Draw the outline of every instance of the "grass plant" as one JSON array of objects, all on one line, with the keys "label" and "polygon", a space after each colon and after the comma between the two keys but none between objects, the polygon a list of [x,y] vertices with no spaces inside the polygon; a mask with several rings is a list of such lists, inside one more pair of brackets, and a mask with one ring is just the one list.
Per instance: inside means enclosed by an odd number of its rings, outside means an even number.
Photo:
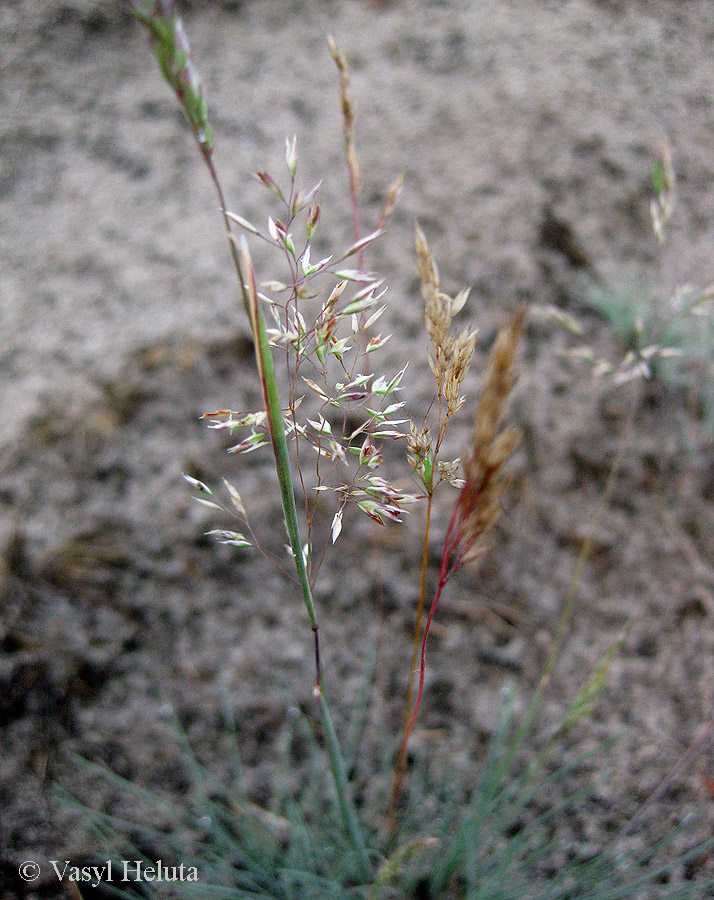
[{"label": "grass plant", "polygon": [[[604,900],[643,895],[643,887],[662,897],[697,896],[697,891],[656,882],[667,869],[649,857],[630,861],[618,849],[555,866],[560,847],[554,822],[589,793],[547,807],[539,798],[544,790],[570,776],[583,760],[559,767],[548,753],[526,766],[520,753],[541,697],[540,691],[519,727],[514,720],[512,695],[504,689],[502,710],[479,781],[472,783],[469,767],[444,779],[436,761],[422,756],[408,773],[408,742],[418,716],[424,682],[429,631],[447,582],[466,564],[487,551],[489,534],[500,513],[509,460],[519,439],[515,426],[500,427],[515,375],[524,310],[518,310],[498,336],[487,365],[466,463],[440,458],[447,427],[467,401],[461,390],[474,353],[476,333],[470,326],[455,331],[454,320],[465,304],[467,291],[451,297],[442,291],[437,265],[419,226],[414,233],[435,388],[429,409],[411,418],[400,395],[406,370],[379,373],[379,351],[390,338],[373,330],[383,312],[384,281],[365,267],[365,252],[380,236],[399,192],[399,181],[390,189],[380,221],[363,236],[359,208],[360,183],[347,61],[332,41],[329,48],[339,71],[354,243],[319,260],[312,259],[312,240],[320,222],[319,184],[306,190],[299,185],[297,140],[286,140],[284,176],[257,172],[276,209],[262,228],[229,209],[213,159],[213,139],[202,83],[173,0],[126,0],[130,9],[147,30],[160,70],[181,105],[216,193],[240,296],[250,324],[263,406],[256,410],[217,410],[205,415],[209,427],[237,436],[229,452],[243,454],[271,446],[296,587],[308,614],[314,658],[314,718],[295,710],[285,727],[286,767],[290,767],[290,747],[298,732],[308,745],[307,778],[288,791],[286,772],[276,767],[271,811],[252,806],[241,797],[239,787],[218,782],[196,760],[177,719],[174,732],[192,788],[186,805],[162,804],[163,826],[153,832],[170,857],[200,870],[200,884],[140,885],[143,894],[211,898],[457,898],[461,900]],[[374,776],[356,750],[368,717],[358,708],[343,752],[325,686],[314,588],[326,551],[340,539],[349,507],[359,511],[379,526],[402,519],[420,501],[425,507],[425,531],[409,680],[401,735],[383,736],[384,756],[393,773],[382,813],[356,806],[356,789]],[[227,481],[221,494],[187,474],[199,502],[239,523],[212,530],[219,542],[242,548],[261,547],[238,489]],[[443,547],[437,587],[426,618],[428,547],[436,491],[455,490]],[[88,814],[89,823],[118,857],[150,859],[143,834],[133,835],[129,823],[98,813]],[[410,492],[385,475],[383,442],[401,440],[414,487]],[[248,240],[267,242],[287,274],[258,284]],[[568,727],[580,716],[602,678],[599,669],[577,697],[563,724]],[[319,546],[315,520],[327,505],[332,515],[326,546]],[[241,754],[228,702],[225,726],[234,731],[236,758]],[[273,358],[280,359],[284,379],[277,376]]]},{"label": "grass plant", "polygon": [[[672,293],[664,293],[658,284],[639,280],[617,288],[600,285],[592,286],[584,295],[585,302],[600,313],[611,325],[621,340],[625,352],[620,362],[615,364],[604,360],[595,361],[595,372],[619,384],[638,378],[656,378],[669,387],[686,391],[692,408],[697,409],[705,426],[710,433],[714,433],[714,284],[703,288],[690,284],[682,284]],[[652,229],[661,249],[667,243],[669,223],[676,211],[676,179],[669,145],[665,145],[660,158],[653,163],[652,178],[655,195],[650,206]]]}]

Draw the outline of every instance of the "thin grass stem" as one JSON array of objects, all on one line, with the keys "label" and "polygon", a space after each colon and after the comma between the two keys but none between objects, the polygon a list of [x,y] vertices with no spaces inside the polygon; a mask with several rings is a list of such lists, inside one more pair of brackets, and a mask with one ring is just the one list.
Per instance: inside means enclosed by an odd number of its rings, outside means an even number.
[{"label": "thin grass stem", "polygon": [[[523,721],[512,746],[512,750],[506,765],[510,766],[529,732],[548,686],[573,614],[577,587],[580,582],[585,565],[591,554],[594,544],[592,532],[584,539],[568,588],[563,609],[552,645],[541,677],[532,700],[528,706]],[[594,525],[598,522],[603,509],[609,504],[629,444],[635,416],[639,401],[639,392],[633,392],[632,401],[626,418],[622,437],[603,492],[598,509],[594,517]]]},{"label": "thin grass stem", "polygon": [[400,743],[393,771],[387,814],[387,833],[390,838],[394,835],[396,824],[396,811],[406,775],[407,760],[408,728],[412,713],[414,685],[420,644],[425,596],[431,517],[433,501],[433,489],[428,492],[425,530],[421,568],[420,589],[415,626],[413,635],[411,656],[405,704],[405,714]]},{"label": "thin grass stem", "polygon": [[346,825],[351,842],[356,854],[361,877],[368,883],[373,875],[372,866],[369,860],[363,835],[353,806],[349,799],[349,791],[346,773],[342,757],[339,751],[339,745],[330,710],[322,690],[315,688],[315,694],[319,704],[324,728],[326,745],[334,778],[334,782],[341,814]]}]

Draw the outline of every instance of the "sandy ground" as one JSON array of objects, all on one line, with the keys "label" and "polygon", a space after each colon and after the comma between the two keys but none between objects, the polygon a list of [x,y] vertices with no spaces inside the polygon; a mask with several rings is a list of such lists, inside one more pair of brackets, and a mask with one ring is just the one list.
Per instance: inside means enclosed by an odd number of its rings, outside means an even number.
[{"label": "sandy ground", "polygon": [[[510,681],[522,709],[543,671],[583,540],[591,535],[594,549],[576,586],[575,613],[532,743],[541,746],[610,646],[621,641],[591,714],[569,735],[561,752],[576,753],[611,735],[620,739],[592,770],[606,771],[598,802],[562,824],[563,840],[596,847],[633,815],[702,732],[713,716],[714,492],[712,440],[687,392],[657,383],[616,388],[566,359],[562,351],[581,344],[616,362],[624,352],[612,330],[582,302],[589,284],[623,291],[640,282],[664,303],[677,285],[713,281],[714,7],[706,1],[396,1],[192,2],[185,18],[206,86],[216,137],[216,158],[232,208],[261,224],[275,210],[251,172],[282,170],[285,136],[297,134],[303,185],[322,179],[321,243],[346,247],[352,237],[335,72],[324,38],[332,32],[352,64],[365,231],[377,220],[389,183],[404,172],[405,189],[387,233],[370,252],[369,263],[390,285],[383,329],[395,332],[379,363],[391,373],[410,360],[404,395],[418,416],[432,392],[411,236],[418,218],[434,250],[447,291],[472,286],[466,313],[481,330],[467,392],[474,397],[495,330],[518,305],[554,305],[580,317],[586,332],[578,339],[534,318],[528,324],[511,417],[524,431],[506,512],[485,562],[453,583],[439,613],[414,752],[477,760],[497,718],[502,686]],[[97,851],[80,818],[52,798],[55,782],[98,809],[113,809],[117,790],[80,770],[68,752],[99,761],[138,783],[182,795],[165,708],[176,709],[201,760],[222,772],[221,684],[228,693],[239,728],[251,799],[267,801],[278,736],[292,704],[310,711],[311,637],[305,614],[281,574],[256,555],[214,546],[203,534],[217,519],[193,504],[180,474],[236,481],[268,547],[279,550],[283,539],[269,453],[235,460],[197,418],[215,407],[250,408],[258,399],[251,352],[212,193],[180,114],[154,69],[143,35],[114,2],[7,0],[0,8],[0,393],[0,592],[0,892],[23,897],[16,866],[27,858],[46,864],[35,896],[61,894],[45,860]],[[323,651],[343,728],[371,647],[380,647],[364,760],[377,759],[377,738],[399,721],[418,583],[420,516],[382,532],[351,518],[318,583]],[[677,842],[683,850],[712,832],[714,749],[705,736],[641,818],[640,841],[694,811],[697,822]],[[669,140],[677,176],[676,207],[666,246],[660,250],[650,227],[651,165]],[[449,503],[438,506],[429,579],[435,581]],[[254,254],[261,281],[282,274],[259,244]],[[625,448],[610,502],[601,502],[613,460]],[[450,435],[454,454],[465,448],[468,412]],[[385,787],[376,773],[363,795],[376,804]],[[676,873],[676,878],[703,878],[713,865]]]}]

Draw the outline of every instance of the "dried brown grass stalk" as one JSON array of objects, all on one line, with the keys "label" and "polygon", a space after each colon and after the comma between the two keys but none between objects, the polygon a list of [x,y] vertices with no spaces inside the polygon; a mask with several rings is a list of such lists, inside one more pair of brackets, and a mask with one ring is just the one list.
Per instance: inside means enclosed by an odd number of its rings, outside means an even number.
[{"label": "dried brown grass stalk", "polygon": [[399,199],[404,185],[404,175],[400,174],[393,182],[388,189],[386,197],[378,224],[378,228],[382,228],[390,217]]},{"label": "dried brown grass stalk", "polygon": [[[515,365],[520,334],[526,310],[521,308],[499,335],[490,356],[484,384],[475,414],[471,452],[465,466],[465,476],[447,529],[442,556],[438,586],[427,619],[421,644],[421,660],[416,703],[411,711],[411,677],[407,700],[407,715],[411,714],[405,727],[397,756],[391,790],[388,819],[390,830],[394,828],[396,808],[405,776],[407,744],[415,723],[423,692],[426,646],[429,630],[444,587],[454,573],[487,551],[486,537],[500,515],[502,497],[508,481],[505,467],[519,440],[519,431],[514,425],[498,431],[505,405],[515,383]],[[428,317],[430,304],[440,309],[432,309],[432,342],[443,341],[450,324],[448,298],[438,292],[438,271],[421,234],[417,233],[417,253]],[[413,429],[409,446],[415,463],[428,456],[426,432]],[[427,547],[425,545],[422,585],[415,640],[420,636]],[[438,467],[444,477],[453,476],[453,463]],[[449,363],[441,371],[444,377],[454,363]],[[416,671],[416,654],[413,654],[411,671]],[[433,489],[429,494],[428,514],[431,510]],[[429,475],[433,487],[433,470]],[[439,369],[438,356],[434,368]]]},{"label": "dried brown grass stalk", "polygon": [[[346,57],[338,48],[332,36],[328,36],[328,46],[332,57],[337,67],[340,77],[340,92],[343,127],[344,148],[348,169],[355,236],[356,241],[360,239],[360,231],[358,219],[358,198],[361,187],[361,175],[354,142],[354,129],[355,113],[351,93],[349,68]],[[360,266],[362,261],[360,254]]]},{"label": "dried brown grass stalk", "polygon": [[423,690],[426,644],[430,626],[444,587],[450,578],[467,562],[481,555],[487,549],[484,539],[499,517],[503,492],[507,482],[505,466],[518,441],[519,432],[513,425],[497,434],[498,425],[507,399],[515,382],[514,369],[519,338],[525,311],[520,309],[507,328],[502,331],[490,356],[485,383],[475,416],[472,451],[465,468],[466,479],[457,499],[447,530],[441,562],[439,584],[425,625],[422,647],[419,688],[416,703],[405,738],[406,743],[415,723]]},{"label": "dried brown grass stalk", "polygon": [[[405,730],[408,724],[412,706],[414,679],[421,635],[432,504],[435,487],[444,480],[459,488],[464,484],[455,475],[461,460],[438,461],[438,454],[448,426],[449,417],[464,401],[460,389],[473,357],[477,332],[466,328],[456,336],[449,334],[453,318],[463,308],[468,292],[463,290],[453,299],[441,291],[437,266],[422,230],[415,225],[415,248],[425,312],[425,325],[434,349],[435,356],[429,355],[429,364],[437,382],[437,399],[438,419],[435,440],[424,422],[418,430],[413,424],[408,439],[408,461],[425,488],[427,499],[427,518],[422,562],[421,581],[406,700]],[[397,766],[403,766],[406,760],[400,760]],[[446,399],[446,413],[441,407]]]},{"label": "dried brown grass stalk", "polygon": [[498,428],[506,401],[515,383],[515,361],[525,310],[521,307],[509,325],[499,335],[490,357],[486,378],[474,419],[472,452],[465,466],[465,483],[457,500],[453,551],[450,569],[452,573],[464,564],[482,554],[486,548],[482,539],[493,526],[500,515],[502,493],[507,483],[505,465],[518,443],[520,435],[518,428],[512,425],[499,433]]}]

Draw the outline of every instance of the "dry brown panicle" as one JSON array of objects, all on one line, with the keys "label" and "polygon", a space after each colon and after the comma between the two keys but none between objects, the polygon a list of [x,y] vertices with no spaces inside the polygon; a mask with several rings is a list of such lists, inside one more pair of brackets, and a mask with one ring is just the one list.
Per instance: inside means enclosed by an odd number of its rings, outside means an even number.
[{"label": "dry brown panicle", "polygon": [[350,79],[349,68],[346,57],[338,48],[332,36],[328,36],[328,47],[340,75],[340,92],[343,123],[344,147],[350,175],[355,191],[359,192],[361,184],[361,177],[353,138],[355,116],[350,87]]},{"label": "dry brown panicle", "polygon": [[464,398],[459,395],[459,390],[472,360],[477,332],[466,328],[456,336],[449,333],[453,318],[463,308],[469,291],[464,289],[454,298],[440,291],[438,270],[422,230],[415,225],[415,246],[418,268],[421,278],[421,290],[425,305],[425,325],[434,349],[434,357],[429,356],[429,365],[437,381],[439,395],[445,398],[449,416],[464,403]]},{"label": "dry brown panicle", "polygon": [[516,381],[515,362],[521,329],[525,314],[525,309],[521,307],[508,325],[499,334],[490,355],[485,381],[474,419],[474,452],[480,455],[486,453],[492,444],[505,403]]},{"label": "dry brown panicle", "polygon": [[521,328],[526,310],[521,307],[507,327],[500,332],[489,359],[485,382],[475,414],[472,451],[465,468],[465,484],[458,499],[458,543],[460,547],[458,561],[460,565],[479,556],[487,549],[482,539],[486,532],[494,525],[500,514],[502,494],[507,483],[505,465],[517,446],[520,436],[519,429],[511,424],[498,434],[498,427],[506,401],[515,383],[515,364]]}]

